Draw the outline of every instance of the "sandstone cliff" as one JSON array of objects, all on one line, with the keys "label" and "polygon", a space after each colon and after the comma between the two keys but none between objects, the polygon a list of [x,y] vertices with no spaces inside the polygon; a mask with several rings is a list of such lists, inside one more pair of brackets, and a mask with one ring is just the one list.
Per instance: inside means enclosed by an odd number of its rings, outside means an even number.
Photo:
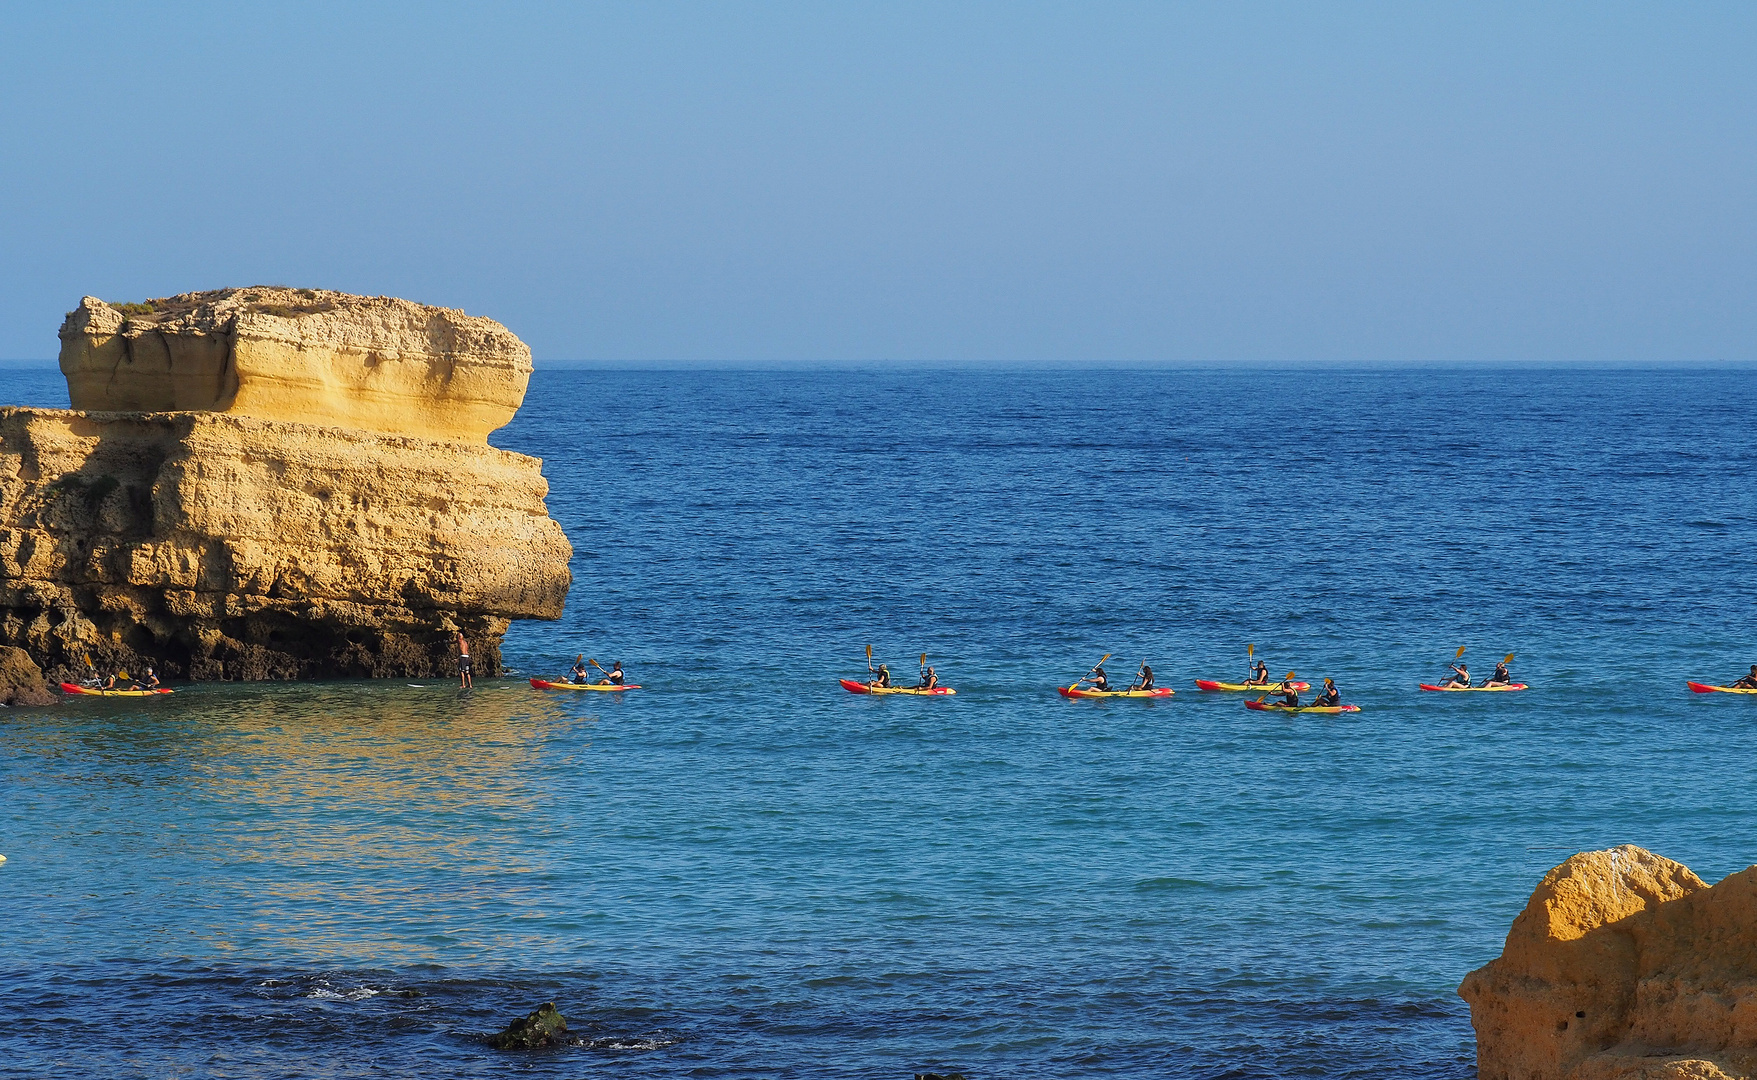
[{"label": "sandstone cliff", "polygon": [[162,675],[203,679],[429,675],[455,671],[455,633],[467,634],[479,675],[499,673],[499,642],[511,619],[560,617],[568,586],[570,546],[546,510],[541,461],[489,447],[485,437],[519,406],[529,371],[528,349],[498,324],[408,303],[313,291],[310,310],[252,308],[297,294],[284,290],[231,290],[162,300],[144,323],[88,298],[63,327],[63,365],[74,401],[106,412],[0,408],[0,642],[24,647],[57,679],[81,673],[88,655],[101,667],[155,665]]},{"label": "sandstone cliff", "polygon": [[437,439],[481,442],[512,418],[524,395],[532,368],[529,348],[496,321],[389,297],[360,297],[324,290],[257,287],[192,293],[114,307],[88,295],[60,329],[61,363],[74,409],[92,411],[214,410],[264,419],[344,427]]},{"label": "sandstone cliff", "polygon": [[1549,872],[1511,928],[1501,957],[1466,977],[1458,991],[1469,1003],[1478,1041],[1478,1075],[1487,1080],[1719,1080],[1757,1076],[1757,866],[1734,874],[1710,888],[1685,867],[1636,846],[1577,854]]}]

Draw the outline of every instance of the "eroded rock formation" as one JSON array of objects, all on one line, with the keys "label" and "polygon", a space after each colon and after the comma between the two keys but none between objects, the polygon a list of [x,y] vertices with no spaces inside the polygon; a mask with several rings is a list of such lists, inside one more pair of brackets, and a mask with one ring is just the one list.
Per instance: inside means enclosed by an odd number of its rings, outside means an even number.
[{"label": "eroded rock formation", "polygon": [[52,704],[54,700],[45,682],[42,672],[24,650],[8,646],[0,646],[0,703],[9,706],[31,706]]},{"label": "eroded rock formation", "polygon": [[1502,956],[1466,977],[1458,991],[1469,1004],[1477,1035],[1479,1076],[1486,1080],[1720,1080],[1757,1076],[1757,866],[1732,875],[1710,888],[1683,865],[1632,845],[1575,855],[1547,874],[1510,930]]},{"label": "eroded rock formation", "polygon": [[[75,402],[107,408],[91,412],[0,407],[0,641],[24,647],[58,679],[83,673],[87,655],[100,667],[156,665],[162,674],[199,679],[428,675],[454,671],[456,631],[466,633],[479,675],[499,672],[499,642],[512,618],[559,618],[568,586],[571,548],[544,506],[547,489],[538,460],[489,447],[485,436],[519,405],[529,370],[528,350],[497,323],[403,302],[316,292],[313,311],[250,309],[290,290],[230,290],[157,301],[158,321],[124,330],[117,310],[88,298],[63,327],[63,364]],[[451,351],[415,350],[420,334]],[[381,350],[399,340],[410,347],[394,357]]]},{"label": "eroded rock formation", "polygon": [[258,418],[480,443],[512,418],[523,398],[532,368],[529,348],[496,321],[389,297],[361,297],[324,290],[257,287],[200,292],[117,306],[86,296],[60,329],[61,361],[73,409],[91,411],[214,410]]}]

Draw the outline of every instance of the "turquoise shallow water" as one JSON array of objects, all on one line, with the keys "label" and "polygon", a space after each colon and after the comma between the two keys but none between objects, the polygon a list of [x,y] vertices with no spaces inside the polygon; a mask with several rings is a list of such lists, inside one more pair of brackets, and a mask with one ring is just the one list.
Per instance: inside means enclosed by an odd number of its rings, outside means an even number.
[{"label": "turquoise shallow water", "polygon": [[[1684,677],[1730,678],[1756,658],[1750,372],[542,373],[501,445],[546,458],[554,512],[576,545],[575,587],[562,622],[516,626],[506,654],[525,674],[559,672],[576,652],[622,661],[647,688],[619,700],[538,694],[522,682],[195,686],[153,703],[73,701],[0,719],[0,1018],[0,1075],[562,1075],[892,1077],[954,1067],[974,1076],[1470,1076],[1473,1044],[1456,982],[1491,956],[1538,876],[1572,851],[1634,841],[1684,861],[1711,880],[1752,862],[1757,701],[1688,694]],[[1193,677],[1238,674],[1248,640],[1278,669],[1336,677],[1358,716],[1289,721],[1192,688]],[[902,670],[925,648],[958,697],[874,700],[842,693],[835,677],[861,673],[868,642]],[[587,1043],[516,1060],[485,1050],[479,1035],[552,998]],[[1109,650],[1115,675],[1147,656],[1175,699],[1064,702],[1052,690]],[[1462,643],[1474,670],[1513,650],[1523,695],[1420,695]],[[55,404],[48,372],[15,397]]]}]

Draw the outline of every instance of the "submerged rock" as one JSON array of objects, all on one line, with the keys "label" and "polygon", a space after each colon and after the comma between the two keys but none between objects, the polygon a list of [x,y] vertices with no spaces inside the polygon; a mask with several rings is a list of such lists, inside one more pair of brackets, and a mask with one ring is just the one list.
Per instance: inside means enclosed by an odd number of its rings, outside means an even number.
[{"label": "submerged rock", "polygon": [[0,645],[0,703],[9,706],[35,706],[52,704],[55,700],[44,679],[42,672],[23,649]]},{"label": "submerged rock", "polygon": [[1757,1076],[1757,865],[1709,887],[1685,866],[1632,845],[1574,855],[1547,874],[1510,930],[1502,957],[1466,976],[1458,992],[1469,1004],[1478,1042],[1478,1074],[1486,1080],[1722,1080]]},{"label": "submerged rock", "polygon": [[[74,401],[121,412],[0,408],[0,642],[25,646],[62,679],[83,673],[88,654],[101,669],[156,667],[162,676],[208,679],[431,676],[454,672],[458,631],[468,639],[477,675],[499,674],[499,642],[512,618],[558,619],[569,584],[570,545],[546,510],[541,461],[486,446],[486,435],[517,409],[529,371],[528,350],[497,323],[403,302],[319,292],[306,308],[270,304],[283,290],[234,290],[155,301],[146,329],[89,297],[63,329],[63,366]],[[271,371],[265,344],[269,328],[287,350],[284,367]]]},{"label": "submerged rock", "polygon": [[503,1031],[488,1037],[487,1044],[496,1049],[526,1050],[547,1048],[564,1044],[567,1030],[566,1022],[553,1003],[545,1003],[526,1017],[514,1021]]}]

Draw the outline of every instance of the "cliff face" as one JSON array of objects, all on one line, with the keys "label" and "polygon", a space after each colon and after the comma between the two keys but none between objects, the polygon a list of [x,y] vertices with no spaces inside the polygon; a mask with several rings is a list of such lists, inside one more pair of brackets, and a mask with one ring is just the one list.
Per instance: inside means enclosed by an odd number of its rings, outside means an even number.
[{"label": "cliff face", "polygon": [[[102,668],[156,666],[161,674],[199,679],[428,675],[455,672],[455,632],[466,633],[479,674],[499,673],[499,642],[512,618],[558,619],[568,590],[570,546],[546,510],[541,461],[486,446],[486,435],[517,409],[529,371],[528,350],[497,324],[407,303],[318,293],[321,311],[269,313],[243,310],[238,290],[161,301],[159,322],[123,330],[120,312],[88,298],[63,327],[63,367],[76,403],[105,406],[103,413],[0,407],[0,642],[24,647],[56,678],[82,672],[88,655]],[[448,351],[382,352],[416,325]]]},{"label": "cliff face", "polygon": [[74,409],[92,411],[212,410],[259,418],[479,443],[511,419],[523,398],[532,368],[529,348],[496,321],[389,297],[362,297],[322,290],[257,287],[200,292],[116,307],[86,296],[60,329],[61,363]]},{"label": "cliff face", "polygon": [[1502,957],[1467,976],[1458,991],[1469,1002],[1478,1040],[1478,1075],[1485,1080],[1711,1080],[1757,1076],[1757,866],[1735,874],[1710,888],[1685,867],[1636,846],[1575,855],[1547,874],[1510,930]]}]

